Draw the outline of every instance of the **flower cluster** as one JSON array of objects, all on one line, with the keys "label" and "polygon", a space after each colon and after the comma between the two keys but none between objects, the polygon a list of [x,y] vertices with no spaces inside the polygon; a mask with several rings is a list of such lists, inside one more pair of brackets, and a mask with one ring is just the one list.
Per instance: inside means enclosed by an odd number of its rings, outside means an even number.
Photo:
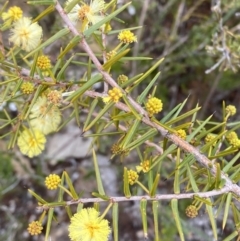
[{"label": "flower cluster", "polygon": [[12,6],[14,7],[10,7],[7,12],[3,12],[2,14],[2,18],[3,20],[8,22],[8,24],[10,24],[15,21],[19,20],[22,16],[23,12],[22,12],[21,8],[20,8],[16,6]]},{"label": "flower cluster", "polygon": [[238,139],[238,136],[236,132],[234,131],[232,131],[226,135],[226,138],[229,142],[234,139]]},{"label": "flower cluster", "polygon": [[46,96],[41,96],[43,97],[39,97],[33,106],[31,110],[30,117],[30,123],[33,128],[38,128],[42,133],[46,135],[52,132],[56,131],[61,121],[61,113],[59,109],[56,105],[51,104],[48,100]]},{"label": "flower cluster", "polygon": [[127,76],[122,74],[123,75],[119,75],[117,79],[118,83],[122,84],[123,83],[127,81],[128,79],[128,77]]},{"label": "flower cluster", "polygon": [[[72,10],[68,13],[68,16],[71,21],[76,24],[80,23],[80,31],[82,32],[87,29],[91,25],[93,25],[97,23],[103,19],[105,17],[99,14],[104,10],[105,6],[105,2],[102,0],[92,0],[89,5],[83,3],[83,5],[76,4]],[[67,3],[68,6],[72,1],[73,0],[68,0]]]},{"label": "flower cluster", "polygon": [[33,93],[34,89],[34,84],[30,82],[24,82],[23,84],[22,82],[21,89],[22,93],[26,94],[30,94]]},{"label": "flower cluster", "polygon": [[181,129],[180,129],[176,131],[176,135],[180,137],[181,139],[185,140],[187,135],[185,130]]},{"label": "flower cluster", "polygon": [[116,87],[112,88],[114,89],[108,91],[108,95],[107,97],[103,97],[103,101],[106,103],[110,102],[108,101],[112,101],[116,103],[119,101],[119,100],[123,95],[121,91],[121,90]]},{"label": "flower cluster", "polygon": [[115,56],[117,52],[113,50],[109,52],[106,54],[106,60],[109,60]]},{"label": "flower cluster", "polygon": [[50,91],[47,95],[47,98],[49,102],[55,105],[59,105],[59,103],[60,103],[62,99],[62,95],[60,91],[54,90]]},{"label": "flower cluster", "polygon": [[42,55],[38,57],[37,60],[37,67],[42,70],[47,70],[51,68],[51,62],[48,56],[44,55]]},{"label": "flower cluster", "polygon": [[151,99],[150,97],[145,105],[146,109],[150,116],[151,116],[160,112],[161,112],[163,105],[161,100],[155,97],[151,97]]},{"label": "flower cluster", "polygon": [[185,213],[186,215],[191,218],[195,218],[198,214],[198,210],[197,210],[196,206],[192,205],[190,205],[186,208]]},{"label": "flower cluster", "polygon": [[13,27],[10,31],[10,35],[9,40],[11,42],[16,46],[17,46],[26,51],[29,52],[34,49],[38,46],[41,40],[42,34],[42,29],[38,24],[37,22],[32,22],[30,18],[24,17],[22,17],[15,22],[13,23]]},{"label": "flower cluster", "polygon": [[237,133],[233,131],[229,133],[226,137],[226,138],[230,145],[234,147],[235,148],[239,148],[240,146],[240,139],[238,137]]},{"label": "flower cluster", "polygon": [[111,148],[111,152],[116,155],[121,154],[123,150],[119,145],[115,143],[116,144],[113,144]]},{"label": "flower cluster", "polygon": [[137,37],[129,30],[124,30],[120,32],[118,36],[118,40],[119,39],[121,43],[127,44],[135,42],[137,42]]},{"label": "flower cluster", "polygon": [[31,129],[27,129],[20,133],[17,143],[22,153],[30,157],[36,156],[40,154],[44,149],[46,140],[45,135],[49,134],[57,129],[61,121],[61,113],[58,107],[49,101],[46,96],[41,96],[43,97],[39,97],[33,105],[31,109],[29,117],[30,119],[29,124],[30,122]]},{"label": "flower cluster", "polygon": [[83,208],[82,210],[77,213],[71,218],[71,222],[68,229],[69,231],[69,236],[72,241],[107,241],[109,235],[111,231],[108,221],[99,217],[99,212],[97,211],[93,208]]},{"label": "flower cluster", "polygon": [[60,184],[61,180],[61,179],[58,175],[54,174],[50,174],[47,178],[46,176],[45,183],[46,187],[51,190],[57,189],[59,184]]},{"label": "flower cluster", "polygon": [[[210,134],[207,134],[206,138],[205,136],[205,143],[209,143],[217,136],[214,134],[208,133]],[[215,142],[212,144],[214,145],[217,143]]]},{"label": "flower cluster", "polygon": [[130,185],[133,185],[137,180],[138,182],[138,177],[139,177],[136,171],[130,170],[127,171],[128,175],[128,180]]},{"label": "flower cluster", "polygon": [[150,161],[148,160],[146,160],[142,162],[141,161],[140,166],[136,166],[137,172],[139,172],[143,171],[145,173],[149,171],[150,167]]},{"label": "flower cluster", "polygon": [[45,147],[46,139],[42,132],[37,129],[33,129],[35,128],[31,129],[26,129],[19,135],[17,143],[21,152],[31,158],[38,155],[43,151]]},{"label": "flower cluster", "polygon": [[239,148],[240,146],[240,140],[237,138],[233,139],[232,139],[228,142],[235,148]]},{"label": "flower cluster", "polygon": [[236,107],[232,105],[228,105],[225,110],[227,115],[232,116],[236,114]]},{"label": "flower cluster", "polygon": [[37,235],[41,234],[43,228],[41,223],[38,221],[34,221],[30,223],[27,230],[28,231],[30,235]]}]

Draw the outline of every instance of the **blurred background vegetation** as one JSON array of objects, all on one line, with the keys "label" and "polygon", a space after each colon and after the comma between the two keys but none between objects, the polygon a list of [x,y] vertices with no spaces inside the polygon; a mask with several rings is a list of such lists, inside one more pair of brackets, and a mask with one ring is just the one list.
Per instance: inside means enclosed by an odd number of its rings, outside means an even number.
[{"label": "blurred background vegetation", "polygon": [[[118,17],[125,23],[116,22],[112,23],[112,28],[117,29],[138,26],[143,27],[135,32],[138,37],[138,43],[133,46],[130,56],[141,56],[152,57],[153,61],[122,62],[114,66],[112,73],[115,79],[120,73],[131,77],[148,69],[160,58],[165,57],[165,61],[161,65],[159,69],[152,74],[152,78],[158,71],[162,71],[157,86],[156,96],[162,98],[164,105],[164,110],[160,115],[167,113],[175,106],[188,97],[188,101],[184,111],[190,110],[195,107],[198,102],[201,107],[199,118],[203,119],[214,113],[214,120],[222,120],[222,101],[234,105],[238,108],[240,99],[239,63],[240,43],[239,33],[240,9],[240,0],[221,0],[220,11],[213,8],[217,1],[205,0],[133,0],[130,7]],[[77,157],[69,156],[57,161],[47,160],[44,154],[39,157],[30,160],[22,156],[17,149],[7,150],[7,140],[0,140],[0,240],[10,241],[17,240],[43,240],[39,237],[35,238],[29,236],[26,231],[27,224],[40,216],[40,211],[36,210],[37,203],[35,199],[28,194],[27,189],[30,188],[47,200],[53,200],[54,194],[44,189],[44,177],[52,172],[59,174],[66,169],[80,191],[84,189],[87,197],[91,194],[86,190],[94,190],[95,186],[93,171],[88,163],[91,162],[91,157],[88,153]],[[120,207],[120,240],[143,240],[143,236],[138,204],[132,203],[122,203]],[[184,209],[191,201],[182,201],[182,216],[186,239],[190,241],[213,240],[211,230],[206,213],[202,213],[194,220],[188,220],[184,214]],[[177,233],[170,208],[161,208],[160,227],[163,241],[178,240]],[[67,233],[67,227],[68,219],[63,210],[59,208],[55,210],[59,221],[52,230],[52,240],[68,240]],[[47,39],[53,33],[62,28],[62,23],[58,15],[54,12],[39,22],[44,30],[44,38]],[[224,33],[226,38],[226,46],[232,60],[230,67],[224,62],[207,74],[204,72],[210,69],[222,58],[222,52],[217,51],[217,47],[222,46],[222,37]],[[21,7],[27,15],[35,17],[45,8],[28,6],[25,1],[9,0],[9,6],[16,5]],[[112,140],[105,139],[99,145],[99,157],[109,160]],[[60,46],[65,46],[71,35],[64,44],[63,39],[47,48],[44,52],[52,58],[53,65],[57,55],[56,50]],[[118,184],[122,177],[121,169],[122,165],[117,159],[112,162],[103,163],[103,168],[110,166],[117,176]],[[230,219],[224,232],[220,231],[220,240],[227,236],[235,228]],[[168,185],[168,180],[162,180],[159,189],[161,193],[172,193],[172,189]],[[73,65],[69,75],[82,75],[84,71]],[[115,46],[116,36],[109,35],[108,51]],[[148,83],[144,81],[134,93],[135,97],[144,90]],[[149,238],[153,241],[153,222],[149,218]],[[8,33],[3,33],[3,44],[9,48]],[[18,111],[11,108],[11,103],[7,103],[7,107],[13,117]],[[118,186],[115,195],[122,195],[122,187]],[[169,207],[169,202],[161,202],[161,207]],[[128,1],[119,0],[117,4],[122,5]],[[90,38],[92,48],[95,48],[94,42]],[[239,113],[233,118],[239,120]],[[219,27],[221,18],[223,29]],[[73,138],[78,138],[80,131]],[[82,49],[74,49],[75,53]],[[6,1],[0,0],[1,5]],[[4,115],[0,109],[0,116]],[[0,135],[4,133],[0,129]],[[134,158],[130,155],[129,160]]]}]

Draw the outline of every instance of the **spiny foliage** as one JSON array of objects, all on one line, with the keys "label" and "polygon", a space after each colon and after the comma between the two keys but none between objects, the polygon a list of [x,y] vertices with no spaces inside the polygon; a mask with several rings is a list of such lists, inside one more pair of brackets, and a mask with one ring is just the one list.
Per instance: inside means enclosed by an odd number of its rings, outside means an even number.
[{"label": "spiny foliage", "polygon": [[[57,1],[45,0],[47,1],[28,1],[33,5],[45,5],[44,11],[33,19],[27,18],[21,9],[15,6],[9,8],[5,5],[1,11],[3,22],[0,30],[9,32],[10,48],[3,46],[0,58],[2,79],[0,83],[2,104],[1,119],[2,138],[7,141],[9,150],[18,146],[21,153],[31,158],[44,154],[48,135],[60,132],[73,119],[82,130],[83,136],[92,138],[91,150],[97,191],[92,190],[92,199],[85,198],[82,193],[78,193],[69,174],[65,170],[62,175],[50,174],[45,181],[46,189],[57,189],[58,195],[54,201],[46,201],[45,197],[29,189],[29,191],[37,200],[42,212],[38,220],[33,221],[29,224],[28,231],[30,235],[39,235],[45,229],[45,240],[50,238],[52,225],[57,219],[54,209],[60,206],[64,207],[71,223],[68,228],[70,240],[107,240],[111,232],[114,240],[119,240],[118,223],[119,219],[118,204],[123,201],[139,200],[144,237],[153,236],[155,241],[164,239],[164,222],[159,228],[161,200],[169,199],[172,218],[180,240],[185,240],[186,231],[181,217],[184,213],[188,218],[196,218],[201,209],[206,211],[213,232],[214,240],[218,239],[218,232],[216,217],[223,213],[222,229],[225,228],[229,215],[233,216],[236,229],[225,240],[233,240],[238,236],[240,215],[238,205],[240,189],[236,184],[240,179],[238,159],[240,143],[237,132],[240,126],[240,122],[230,122],[237,111],[235,106],[222,103],[222,121],[216,121],[210,116],[205,121],[198,118],[200,108],[197,103],[195,108],[185,111],[188,99],[166,112],[162,118],[159,113],[164,112],[164,103],[156,92],[160,73],[154,73],[164,60],[160,58],[146,71],[130,78],[122,71],[121,75],[115,76],[114,67],[120,63],[134,61],[151,61],[149,57],[128,57],[132,44],[138,41],[133,31],[139,28],[123,29],[114,29],[119,16],[131,3],[118,7],[116,0],[106,3],[102,0],[94,0],[89,3],[78,1],[66,1],[64,7]],[[117,161],[122,162],[121,175],[122,196],[113,197],[106,193],[95,149],[100,146],[103,139],[108,138],[112,144],[111,148],[111,158],[120,157]],[[58,14],[63,23],[59,29],[47,38],[38,22],[53,12]],[[161,175],[169,180],[171,193],[162,195],[160,187]],[[221,65],[220,69],[231,69],[235,71],[237,65],[232,65],[223,49],[221,52],[227,65]],[[68,73],[74,64],[83,71],[80,78],[70,77]],[[57,45],[55,62],[45,54],[47,47]],[[216,55],[220,48],[218,39],[207,50]],[[147,83],[146,88],[134,99],[134,92],[144,81]],[[14,103],[18,116],[12,118],[8,103]],[[191,203],[183,210],[179,204],[181,199],[190,199]],[[154,221],[154,234],[149,234],[149,219]],[[108,205],[101,215],[99,202],[106,202]],[[102,84],[104,89],[102,93],[94,90],[97,83]],[[83,207],[83,203],[94,203],[94,209]],[[110,224],[106,219],[111,210],[113,219]],[[106,41],[114,34],[116,42],[112,43]],[[128,162],[129,157],[137,159],[136,163]],[[73,206],[77,206],[77,212],[73,215],[73,210]],[[65,43],[60,47],[56,43],[60,42]],[[47,219],[46,229],[42,227]],[[234,63],[238,56],[233,56]],[[217,9],[212,10],[219,14]],[[215,65],[210,71],[215,70]],[[218,15],[219,20],[223,16]]]}]

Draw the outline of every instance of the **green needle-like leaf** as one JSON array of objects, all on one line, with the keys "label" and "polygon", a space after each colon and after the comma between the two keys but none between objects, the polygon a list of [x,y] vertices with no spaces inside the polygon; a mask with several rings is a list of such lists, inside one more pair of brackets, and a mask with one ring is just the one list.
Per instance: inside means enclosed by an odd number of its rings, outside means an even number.
[{"label": "green needle-like leaf", "polygon": [[83,129],[85,129],[89,123],[91,119],[93,113],[97,105],[99,100],[97,98],[95,99],[91,102],[90,108],[88,108],[89,110],[87,117],[86,116],[85,121]]},{"label": "green needle-like leaf", "polygon": [[58,81],[62,78],[64,78],[64,76],[63,75],[65,71],[71,62],[74,57],[74,56],[75,55],[71,56],[61,68],[56,78],[57,82]]},{"label": "green needle-like leaf", "polygon": [[178,166],[180,163],[180,158],[181,150],[179,147],[177,150],[176,166],[175,171],[174,186],[174,192],[175,194],[179,194],[180,192],[180,175]]},{"label": "green needle-like leaf", "polygon": [[119,53],[113,57],[103,65],[103,69],[106,70],[107,70],[111,67],[117,62],[121,59],[122,59],[123,56],[127,55],[130,50],[131,49],[127,49]]},{"label": "green needle-like leaf", "polygon": [[79,198],[77,194],[70,178],[68,175],[69,174],[65,171],[64,170],[65,179],[71,193],[74,200],[77,200]]},{"label": "green needle-like leaf", "polygon": [[102,75],[101,74],[97,74],[93,76],[93,77],[80,87],[79,88],[78,90],[74,91],[71,95],[66,98],[66,101],[73,101],[80,97],[85,91],[89,89],[96,83],[100,80],[102,79]]},{"label": "green needle-like leaf", "polygon": [[190,116],[197,112],[200,108],[201,110],[201,107],[198,107],[194,109],[187,112],[180,116],[176,117],[175,116],[172,118],[173,119],[165,123],[167,125],[171,125],[181,120],[185,119]]},{"label": "green needle-like leaf", "polygon": [[113,203],[112,215],[113,225],[113,231],[114,241],[118,241],[118,222],[119,218],[118,211],[118,203]]},{"label": "green needle-like leaf", "polygon": [[107,16],[102,20],[92,26],[85,31],[84,31],[83,35],[87,38],[88,37],[95,31],[101,27],[103,25],[108,22],[113,18],[120,13],[132,3],[130,2],[126,4],[121,7],[112,13]]},{"label": "green needle-like leaf", "polygon": [[237,239],[234,239],[238,236],[239,238],[239,232],[237,231],[235,231],[228,236],[228,237],[223,240],[224,241],[233,241]]},{"label": "green needle-like leaf", "polygon": [[[36,22],[43,18],[55,10],[54,5],[52,5],[50,6],[41,12],[37,17],[33,19],[33,22]],[[40,2],[45,2],[43,0]],[[47,0],[46,2],[48,2]],[[50,0],[49,2],[51,2]],[[46,5],[48,5],[47,3]]]},{"label": "green needle-like leaf", "polygon": [[50,208],[48,211],[48,215],[47,224],[46,228],[45,241],[48,241],[49,236],[51,227],[51,225],[53,217],[54,208]]},{"label": "green needle-like leaf", "polygon": [[141,123],[141,120],[137,119],[135,119],[132,125],[128,130],[126,135],[122,141],[120,145],[120,148],[121,146],[124,150],[125,148],[132,140],[135,135],[136,135],[137,131],[138,128]]},{"label": "green needle-like leaf", "polygon": [[[209,217],[213,232],[215,240],[219,239],[218,238],[217,232],[216,221],[214,216],[214,212],[211,204],[211,207],[210,205],[206,205],[206,207]],[[208,200],[210,202],[211,202],[210,198],[205,199]]]},{"label": "green needle-like leaf", "polygon": [[94,148],[92,148],[93,158],[94,168],[96,176],[97,185],[99,194],[101,195],[105,195],[105,193],[102,182],[101,174],[99,168],[97,159],[96,154]]},{"label": "green needle-like leaf", "polygon": [[137,80],[136,81],[133,87],[132,88],[131,87],[129,91],[131,92],[133,88],[134,89],[136,87],[145,79],[161,64],[163,62],[164,58],[163,58],[159,60],[152,66],[152,67]]},{"label": "green needle-like leaf", "polygon": [[157,201],[153,201],[152,204],[153,217],[154,225],[154,233],[155,233],[154,237],[154,241],[160,241],[159,236],[159,231],[158,218],[159,202]]},{"label": "green needle-like leaf", "polygon": [[157,188],[159,183],[160,175],[161,174],[157,174],[154,181],[152,188],[150,192],[150,196],[153,197],[156,195]]},{"label": "green needle-like leaf", "polygon": [[195,179],[193,175],[190,167],[189,164],[186,164],[187,170],[188,175],[190,183],[191,183],[191,186],[194,192],[199,192],[199,190]]},{"label": "green needle-like leaf", "polygon": [[83,129],[84,132],[88,131],[90,128],[96,124],[98,120],[100,120],[101,117],[113,106],[114,106],[115,103],[113,102],[111,102],[106,105],[105,106],[98,114],[95,118],[87,127]]},{"label": "green needle-like leaf", "polygon": [[176,199],[172,199],[171,202],[171,206],[174,219],[178,230],[179,236],[181,240],[182,241],[184,241],[185,240],[182,228],[179,214],[178,205],[178,200]]},{"label": "green needle-like leaf", "polygon": [[128,198],[132,197],[131,196],[130,188],[129,187],[128,172],[126,167],[124,167],[124,195]]},{"label": "green needle-like leaf", "polygon": [[231,204],[232,198],[232,193],[228,193],[227,195],[227,199],[226,200],[224,214],[223,218],[222,229],[224,229],[226,224],[228,215],[229,213],[229,209]]},{"label": "green needle-like leaf", "polygon": [[39,0],[37,1],[27,1],[27,4],[32,5],[53,5],[54,4],[54,0]]},{"label": "green needle-like leaf", "polygon": [[147,239],[148,239],[147,224],[147,210],[146,212],[147,201],[146,199],[142,199],[140,202],[140,207],[142,220],[143,228],[144,238]]},{"label": "green needle-like leaf", "polygon": [[141,136],[140,136],[135,140],[131,142],[130,143],[130,144],[126,146],[126,149],[134,149],[142,144],[146,141],[151,139],[153,137],[158,134],[158,131],[155,129],[150,129],[150,130],[146,132],[146,133]]},{"label": "green needle-like leaf", "polygon": [[149,93],[150,90],[156,82],[157,81],[160,74],[160,72],[155,75],[155,76],[148,85],[138,98],[137,97],[137,102],[140,104],[142,104],[144,100]]}]

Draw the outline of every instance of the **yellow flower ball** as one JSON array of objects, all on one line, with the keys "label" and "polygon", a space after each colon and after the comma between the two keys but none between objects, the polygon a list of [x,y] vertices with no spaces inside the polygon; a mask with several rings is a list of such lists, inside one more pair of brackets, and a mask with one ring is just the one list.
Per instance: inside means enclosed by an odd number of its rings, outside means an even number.
[{"label": "yellow flower ball", "polygon": [[5,21],[7,21],[8,19],[9,23],[10,23],[14,21],[16,21],[21,18],[23,13],[22,9],[16,6],[12,6],[14,7],[10,7],[7,12],[3,12],[2,15],[2,19]]},{"label": "yellow flower ball", "polygon": [[56,105],[50,103],[45,95],[41,97],[38,97],[37,101],[35,103],[32,108],[29,116],[30,118],[30,123],[33,128],[37,128],[42,131],[42,133],[46,135],[52,132],[56,131],[61,121],[61,113],[59,109]]},{"label": "yellow flower ball", "polygon": [[46,139],[43,133],[37,129],[26,129],[22,132],[21,132],[18,138],[17,143],[21,152],[31,158],[38,155],[43,151],[45,147]]},{"label": "yellow flower ball", "polygon": [[139,176],[138,176],[137,172],[132,170],[129,170],[127,171],[128,175],[128,180],[130,185],[132,185],[137,181]]},{"label": "yellow flower ball", "polygon": [[228,105],[225,110],[227,112],[225,113],[231,116],[235,115],[236,113],[236,107],[232,105]]},{"label": "yellow flower ball", "polygon": [[129,30],[124,30],[120,32],[118,36],[118,38],[120,41],[121,42],[125,44],[130,43],[137,42],[137,37]]},{"label": "yellow flower ball", "polygon": [[150,116],[151,116],[158,113],[162,111],[162,109],[163,105],[161,100],[155,97],[151,97],[151,99],[150,97],[145,105],[146,109]]},{"label": "yellow flower ball", "polygon": [[38,24],[37,22],[32,23],[31,19],[26,17],[22,17],[13,24],[13,28],[10,30],[10,34],[9,41],[13,43],[14,45],[19,47],[28,52],[29,52],[35,49],[40,43],[42,35],[42,29]]},{"label": "yellow flower ball", "polygon": [[58,175],[54,174],[50,174],[47,178],[46,176],[45,183],[46,187],[51,190],[57,189],[59,184],[60,184],[61,180],[61,179]]},{"label": "yellow flower ball", "polygon": [[23,84],[22,82],[21,89],[22,93],[26,94],[30,94],[33,93],[34,89],[34,84],[30,82],[24,82]]},{"label": "yellow flower ball", "polygon": [[71,218],[71,222],[68,229],[69,233],[69,236],[72,241],[107,241],[109,235],[111,231],[108,221],[99,217],[100,213],[93,208],[83,208],[82,210],[77,213]]},{"label": "yellow flower ball", "polygon": [[29,234],[33,236],[33,235],[37,235],[41,234],[43,228],[41,223],[38,221],[34,221],[30,223],[27,230]]},{"label": "yellow flower ball", "polygon": [[43,70],[47,70],[51,68],[51,62],[49,57],[44,55],[42,55],[37,58],[37,62],[36,64],[39,69],[45,71]]}]

